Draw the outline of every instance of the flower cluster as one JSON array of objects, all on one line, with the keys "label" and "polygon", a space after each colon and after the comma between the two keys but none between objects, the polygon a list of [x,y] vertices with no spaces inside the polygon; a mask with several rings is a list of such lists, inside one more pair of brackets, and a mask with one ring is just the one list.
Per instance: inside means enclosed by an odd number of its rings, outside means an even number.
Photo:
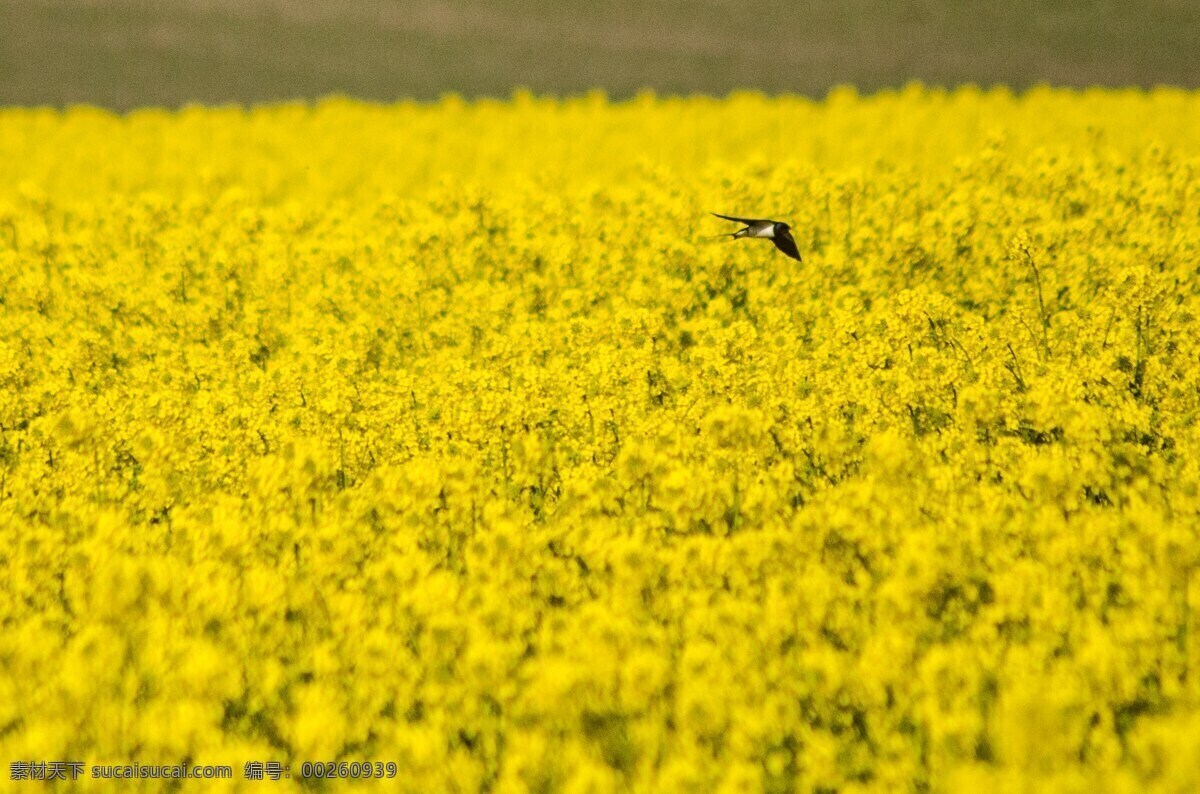
[{"label": "flower cluster", "polygon": [[[0,110],[0,758],[146,764],[285,762],[295,791],[303,761],[395,761],[397,779],[322,785],[324,790],[519,791],[1200,790],[1200,283],[1200,93],[935,90],[915,86],[865,98],[843,89],[820,101],[742,93],[723,100],[583,97],[377,106],[336,99],[310,105],[139,111],[121,116],[89,108]],[[762,241],[704,239],[731,229],[707,210],[790,221],[805,260],[796,264]]]}]

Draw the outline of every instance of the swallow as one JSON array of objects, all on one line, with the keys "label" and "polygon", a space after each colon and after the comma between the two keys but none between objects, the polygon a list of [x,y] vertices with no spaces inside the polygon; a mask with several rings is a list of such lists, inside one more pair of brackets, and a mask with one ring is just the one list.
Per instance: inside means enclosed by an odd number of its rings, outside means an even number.
[{"label": "swallow", "polygon": [[717,217],[746,225],[746,227],[729,235],[734,239],[745,237],[770,239],[776,247],[786,255],[798,261],[802,261],[796,242],[790,231],[790,226],[784,222],[762,219],[749,219],[722,215],[715,213],[710,213]]}]

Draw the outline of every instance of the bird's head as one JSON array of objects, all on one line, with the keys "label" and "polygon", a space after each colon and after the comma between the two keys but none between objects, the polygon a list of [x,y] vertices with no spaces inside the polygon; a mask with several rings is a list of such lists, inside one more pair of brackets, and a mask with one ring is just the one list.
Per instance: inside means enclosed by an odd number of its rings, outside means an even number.
[{"label": "bird's head", "polygon": [[790,232],[790,227],[787,223],[781,222],[776,222],[774,225],[774,229],[777,234],[780,234]]}]

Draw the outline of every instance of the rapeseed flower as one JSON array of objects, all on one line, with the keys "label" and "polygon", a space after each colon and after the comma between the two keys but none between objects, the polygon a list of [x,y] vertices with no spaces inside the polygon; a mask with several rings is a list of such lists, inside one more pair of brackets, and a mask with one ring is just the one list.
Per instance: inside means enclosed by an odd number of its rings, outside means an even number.
[{"label": "rapeseed flower", "polygon": [[[271,786],[298,791],[304,762],[395,761],[398,777],[321,787],[413,791],[1196,790],[1200,736],[1200,522],[1200,374],[1195,273],[1200,257],[1200,95],[1184,91],[937,90],[913,86],[868,97],[840,89],[822,101],[744,93],[724,98],[551,99],[370,105],[343,99],[245,109],[0,111],[0,553],[0,755],[12,759],[80,759],[94,763],[287,763],[293,776]],[[765,247],[715,243],[711,209],[788,218],[805,259],[800,265]]]}]

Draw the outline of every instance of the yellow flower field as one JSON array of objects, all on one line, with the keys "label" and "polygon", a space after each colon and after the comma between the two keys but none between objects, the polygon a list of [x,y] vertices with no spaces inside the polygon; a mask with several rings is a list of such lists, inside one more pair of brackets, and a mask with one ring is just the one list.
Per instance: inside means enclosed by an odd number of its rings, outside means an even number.
[{"label": "yellow flower field", "polygon": [[[9,109],[0,113],[0,753],[7,787],[10,761],[233,764],[233,781],[185,781],[181,790],[628,791],[1200,791],[1200,93],[912,88],[867,98],[842,89],[821,101],[742,94],[722,100],[588,97],[376,106],[336,98],[310,105],[136,111]],[[706,212],[788,219],[805,259],[796,264],[765,242],[704,239],[735,228]],[[303,763],[395,762],[394,779],[326,782],[302,777]],[[281,761],[291,776],[272,784],[244,780],[246,761]],[[83,778],[59,791],[113,790],[114,783]],[[163,781],[141,780],[118,789],[159,791]]]}]

